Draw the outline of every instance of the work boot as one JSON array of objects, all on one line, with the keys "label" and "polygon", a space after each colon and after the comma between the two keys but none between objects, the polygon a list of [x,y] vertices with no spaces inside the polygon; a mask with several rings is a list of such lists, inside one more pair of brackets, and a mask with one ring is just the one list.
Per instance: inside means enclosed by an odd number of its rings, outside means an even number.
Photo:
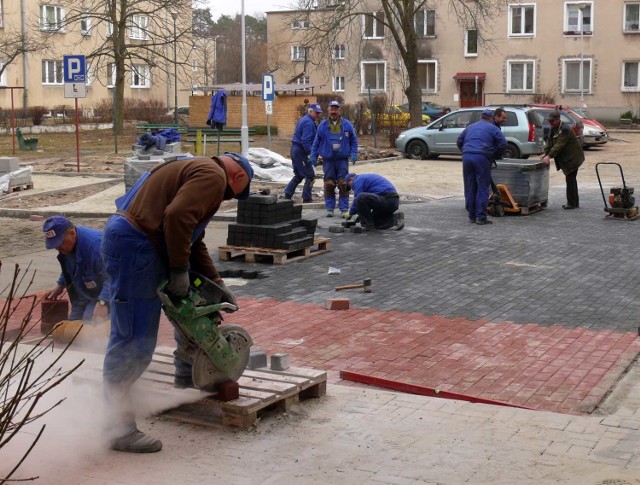
[{"label": "work boot", "polygon": [[334,217],[334,210],[328,210],[327,213],[326,217]]},{"label": "work boot", "polygon": [[146,435],[135,427],[132,431],[125,435],[115,439],[111,443],[110,448],[113,450],[131,453],[152,453],[160,451],[162,448],[162,442],[158,439]]},{"label": "work boot", "polygon": [[279,198],[285,200],[291,200],[292,198],[292,196],[285,193],[282,193]]},{"label": "work boot", "polygon": [[477,225],[488,225],[493,224],[493,221],[486,219],[478,219],[476,222]]},{"label": "work boot", "polygon": [[405,225],[404,218],[404,213],[402,212],[398,212],[394,214],[394,229],[398,231],[403,229]]},{"label": "work boot", "polygon": [[346,219],[350,219],[350,215],[348,211],[342,211],[341,215],[342,217],[342,218]]},{"label": "work boot", "polygon": [[187,375],[183,376],[175,375],[174,378],[174,388],[178,389],[193,388],[195,387],[193,381],[193,379],[191,375]]}]

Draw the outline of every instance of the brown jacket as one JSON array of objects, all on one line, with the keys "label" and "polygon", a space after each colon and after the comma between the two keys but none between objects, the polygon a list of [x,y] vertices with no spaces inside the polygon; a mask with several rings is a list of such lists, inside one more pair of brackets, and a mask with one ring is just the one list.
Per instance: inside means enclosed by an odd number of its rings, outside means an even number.
[{"label": "brown jacket", "polygon": [[581,166],[585,159],[584,153],[580,142],[571,128],[562,122],[558,127],[551,129],[544,149],[544,154],[555,160],[557,170],[562,170],[565,175],[576,170]]},{"label": "brown jacket", "polygon": [[227,184],[226,174],[216,159],[195,158],[193,159],[170,162],[157,166],[140,188],[126,211],[127,218],[146,234],[163,255],[170,269],[183,270],[189,267],[212,279],[218,278],[219,275],[203,241],[204,232],[192,243],[193,232],[199,224],[206,224],[218,209],[223,200]]}]

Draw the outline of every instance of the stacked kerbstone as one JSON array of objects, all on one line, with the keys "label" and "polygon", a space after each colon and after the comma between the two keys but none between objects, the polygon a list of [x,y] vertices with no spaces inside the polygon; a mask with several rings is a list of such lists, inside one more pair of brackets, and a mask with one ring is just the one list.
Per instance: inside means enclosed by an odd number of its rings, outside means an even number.
[{"label": "stacked kerbstone", "polygon": [[227,244],[231,246],[253,247],[292,250],[302,249],[313,245],[317,219],[301,219],[302,205],[294,205],[293,200],[279,199],[274,195],[252,195],[248,199],[238,202],[237,217],[236,222],[229,225]]},{"label": "stacked kerbstone", "polygon": [[153,149],[145,151],[138,150],[139,145],[133,146],[134,157],[126,158],[124,164],[124,173],[125,189],[129,190],[144,173],[159,164],[171,161],[192,158],[192,155],[188,153],[174,153],[174,149],[180,146],[180,142],[172,144],[167,144],[165,148],[168,147],[173,151],[166,151]]}]

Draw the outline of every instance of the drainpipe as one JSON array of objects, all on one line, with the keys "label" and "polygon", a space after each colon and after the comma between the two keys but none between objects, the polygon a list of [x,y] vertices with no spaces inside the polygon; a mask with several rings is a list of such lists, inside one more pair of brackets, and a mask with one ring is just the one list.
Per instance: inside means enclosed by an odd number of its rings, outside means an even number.
[{"label": "drainpipe", "polygon": [[22,52],[23,70],[23,109],[26,111],[28,107],[28,101],[29,79],[28,80],[29,71],[27,55],[26,51],[26,37],[27,33],[26,24],[26,0],[21,0],[21,38],[23,53]]}]

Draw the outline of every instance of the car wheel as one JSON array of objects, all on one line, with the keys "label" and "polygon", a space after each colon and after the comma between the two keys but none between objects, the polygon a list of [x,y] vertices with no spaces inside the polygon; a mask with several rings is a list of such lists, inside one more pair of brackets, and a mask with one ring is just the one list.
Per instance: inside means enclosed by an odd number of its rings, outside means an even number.
[{"label": "car wheel", "polygon": [[511,143],[507,143],[507,147],[504,152],[503,154],[503,158],[515,159],[520,158],[520,152],[518,148],[515,144]]},{"label": "car wheel", "polygon": [[407,152],[408,158],[415,159],[420,159],[425,160],[429,155],[429,151],[426,143],[421,140],[412,140],[407,146]]}]

